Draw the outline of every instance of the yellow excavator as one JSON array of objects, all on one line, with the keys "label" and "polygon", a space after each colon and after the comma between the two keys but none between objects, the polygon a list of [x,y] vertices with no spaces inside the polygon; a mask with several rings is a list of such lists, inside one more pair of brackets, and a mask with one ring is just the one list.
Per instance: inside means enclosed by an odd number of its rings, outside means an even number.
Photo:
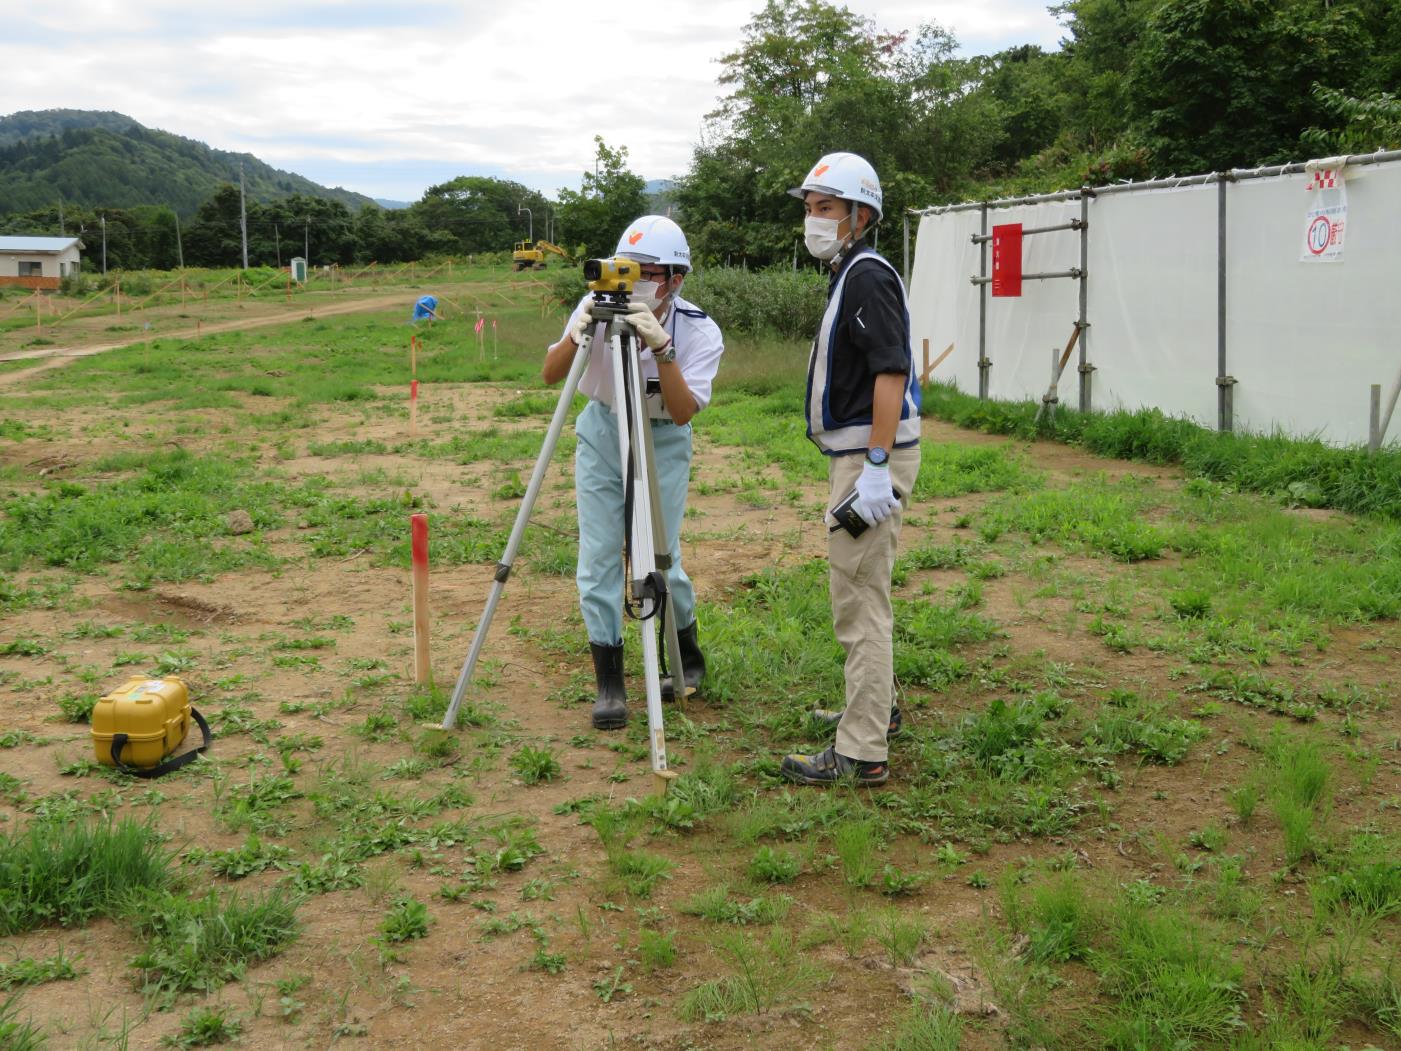
[{"label": "yellow excavator", "polygon": [[513,254],[513,270],[518,271],[529,269],[544,269],[546,265],[545,254],[550,253],[558,255],[567,263],[573,263],[572,257],[565,250],[550,242],[543,240],[538,240],[534,242],[524,241],[515,244]]}]

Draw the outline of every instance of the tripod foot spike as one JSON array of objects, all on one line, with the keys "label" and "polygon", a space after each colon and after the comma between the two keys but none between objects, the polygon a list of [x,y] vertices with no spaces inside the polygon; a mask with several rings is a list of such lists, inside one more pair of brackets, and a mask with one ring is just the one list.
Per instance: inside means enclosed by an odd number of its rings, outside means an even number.
[{"label": "tripod foot spike", "polygon": [[653,770],[653,795],[663,798],[667,793],[670,784],[678,778],[678,773],[673,770],[668,769],[664,770]]}]

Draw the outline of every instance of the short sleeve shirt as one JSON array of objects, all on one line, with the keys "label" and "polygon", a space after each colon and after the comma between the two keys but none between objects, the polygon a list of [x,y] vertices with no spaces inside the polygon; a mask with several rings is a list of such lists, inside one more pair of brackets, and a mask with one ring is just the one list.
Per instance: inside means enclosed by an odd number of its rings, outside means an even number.
[{"label": "short sleeve shirt", "polygon": [[888,267],[880,264],[863,264],[861,252],[849,259],[841,314],[831,339],[830,350],[832,372],[829,397],[832,415],[839,420],[871,419],[873,407],[874,382],[877,375],[892,373],[908,376],[911,366],[910,337],[904,299],[898,276]]}]

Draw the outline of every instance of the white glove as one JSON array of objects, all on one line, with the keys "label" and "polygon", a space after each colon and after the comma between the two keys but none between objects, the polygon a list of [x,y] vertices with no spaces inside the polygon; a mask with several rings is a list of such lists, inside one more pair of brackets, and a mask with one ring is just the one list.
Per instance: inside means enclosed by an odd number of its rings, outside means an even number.
[{"label": "white glove", "polygon": [[577,346],[582,345],[584,338],[595,323],[591,311],[591,303],[586,301],[579,315],[569,332],[569,336]]},{"label": "white glove", "polygon": [[659,321],[645,303],[634,301],[629,304],[628,312],[623,319],[632,326],[638,336],[654,353],[663,351],[670,342],[670,337]]},{"label": "white glove", "polygon": [[899,505],[899,501],[894,494],[890,479],[888,466],[882,465],[878,466],[867,461],[856,483],[857,498],[852,507],[868,525],[874,526],[888,518]]}]

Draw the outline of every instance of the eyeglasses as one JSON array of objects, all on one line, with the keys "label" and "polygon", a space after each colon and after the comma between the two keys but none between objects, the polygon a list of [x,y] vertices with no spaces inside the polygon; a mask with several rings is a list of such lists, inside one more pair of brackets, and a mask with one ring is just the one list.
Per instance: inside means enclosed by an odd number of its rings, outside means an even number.
[{"label": "eyeglasses", "polygon": [[662,283],[666,281],[668,276],[665,270],[640,270],[640,275],[644,280]]}]

